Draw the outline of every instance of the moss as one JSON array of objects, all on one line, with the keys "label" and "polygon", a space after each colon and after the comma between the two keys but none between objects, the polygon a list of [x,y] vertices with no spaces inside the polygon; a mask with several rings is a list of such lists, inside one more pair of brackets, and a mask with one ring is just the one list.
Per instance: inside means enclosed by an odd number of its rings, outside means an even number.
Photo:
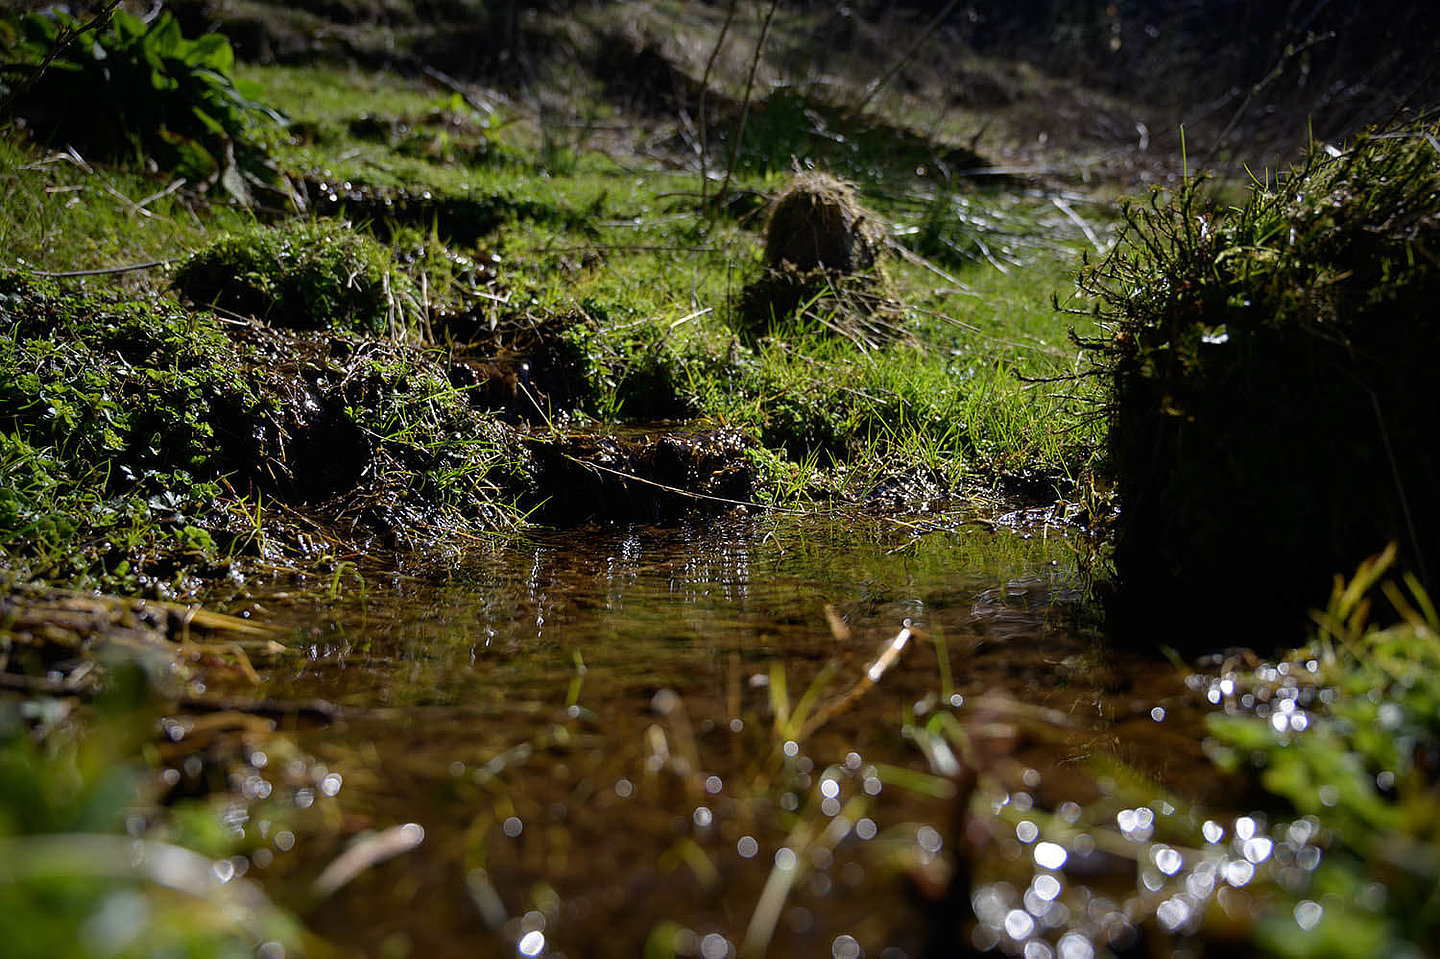
[{"label": "moss", "polygon": [[1189,184],[1170,201],[1130,210],[1128,237],[1106,261],[1081,274],[1081,287],[1099,298],[1098,312],[1113,333],[1089,344],[1111,386],[1108,456],[1122,499],[1115,563],[1131,597],[1172,607],[1178,602],[1199,625],[1233,619],[1211,602],[1215,589],[1243,584],[1266,589],[1270,622],[1251,622],[1253,629],[1303,626],[1305,608],[1322,597],[1332,575],[1392,540],[1401,541],[1407,566],[1422,576],[1440,571],[1440,509],[1431,493],[1440,483],[1440,458],[1433,441],[1440,400],[1432,386],[1440,348],[1434,305],[1440,297],[1440,269],[1430,251],[1440,248],[1440,158],[1431,145],[1433,129],[1378,131],[1360,137],[1337,157],[1321,151],[1277,185],[1257,185],[1243,207],[1224,207],[1206,201],[1201,184]]},{"label": "moss", "polygon": [[209,417],[220,398],[245,393],[239,376],[222,362],[227,341],[212,318],[185,312],[173,304],[67,291],[13,274],[0,274],[0,315],[11,334],[0,343],[0,364],[7,374],[0,378],[0,422],[41,446],[63,448],[70,458],[87,463],[107,462],[114,484],[178,470],[211,471],[216,437]]},{"label": "moss", "polygon": [[257,226],[245,232],[223,235],[187,259],[175,275],[174,287],[197,304],[260,319],[274,326],[295,329],[323,329],[374,334],[399,333],[412,323],[416,295],[412,283],[394,267],[388,251],[376,241],[336,221],[295,223],[273,228]]},{"label": "moss", "polygon": [[456,546],[517,522],[508,502],[523,484],[523,458],[503,429],[478,411],[447,380],[444,367],[418,348],[387,340],[358,341],[266,328],[223,328],[211,314],[189,312],[164,299],[143,300],[66,289],[11,273],[0,275],[0,321],[10,334],[0,344],[0,550],[38,574],[129,589],[162,584],[197,570],[218,573],[229,559],[267,547],[271,562],[301,562],[303,543],[268,525],[284,517],[262,515],[261,506],[308,506],[354,543],[373,541],[388,547]]},{"label": "moss", "polygon": [[0,318],[9,333],[0,343],[0,431],[5,480],[0,490],[0,546],[59,576],[90,570],[125,583],[147,553],[189,554],[206,542],[196,534],[220,491],[214,483],[225,467],[224,438],[216,432],[221,408],[252,406],[252,398],[240,375],[226,361],[226,340],[212,318],[188,313],[174,304],[68,291],[11,273],[0,275]]}]

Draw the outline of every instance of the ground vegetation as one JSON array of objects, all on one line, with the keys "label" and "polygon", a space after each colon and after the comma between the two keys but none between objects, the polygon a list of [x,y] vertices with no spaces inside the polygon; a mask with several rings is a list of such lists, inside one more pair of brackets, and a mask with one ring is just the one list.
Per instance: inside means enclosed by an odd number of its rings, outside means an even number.
[{"label": "ground vegetation", "polygon": [[[791,885],[838,849],[838,793],[858,817],[883,790],[955,799],[953,829],[891,855],[881,870],[951,910],[928,927],[936,948],[1125,949],[1239,939],[1259,951],[1358,955],[1422,948],[1434,936],[1434,613],[1426,599],[1436,548],[1427,370],[1432,369],[1437,131],[1426,115],[1363,130],[1365,123],[1434,97],[1409,10],[1380,28],[1350,9],[1226,3],[1256,27],[1233,47],[1208,30],[1208,5],[948,5],[938,18],[911,5],[695,4],[236,2],[182,1],[169,10],[32,11],[0,17],[0,641],[0,913],[36,954],[245,954],[319,947],[238,872],[273,860],[290,828],[322,836],[333,866],[286,891],[301,911],[420,841],[410,823],[368,833],[327,806],[340,782],[288,740],[313,724],[376,723],[426,741],[463,724],[466,762],[434,791],[474,821],[456,840],[470,903],[490,919],[499,896],[481,864],[502,867],[527,759],[560,784],[602,727],[582,696],[587,667],[579,650],[509,645],[497,690],[464,684],[492,661],[494,629],[588,614],[548,595],[540,546],[513,607],[472,609],[467,653],[406,646],[388,622],[361,648],[345,645],[343,615],[370,616],[368,590],[448,582],[551,525],[668,522],[700,512],[824,516],[862,540],[872,567],[846,577],[854,614],[899,603],[870,584],[919,555],[922,535],[958,532],[945,510],[980,506],[969,532],[1036,526],[1038,542],[1086,528],[1088,586],[1191,611],[1284,571],[1265,634],[1218,621],[1185,649],[1291,641],[1332,575],[1395,537],[1401,566],[1387,587],[1378,561],[1337,589],[1310,645],[1269,659],[1238,651],[1176,669],[1217,714],[1174,755],[1202,751],[1274,819],[1207,820],[1125,762],[1085,764],[1081,743],[1043,773],[1014,758],[1077,727],[1062,711],[959,693],[945,638],[909,620],[861,671],[843,617],[826,607],[832,642],[740,677],[765,648],[737,650],[724,676],[746,826],[807,851],[799,872],[775,861],[741,946],[756,955],[771,945]],[[1009,649],[1004,669],[1056,698],[1092,686],[1109,735],[1166,712],[1100,704],[1124,685],[1047,552],[1041,575],[982,594],[939,591],[984,626],[967,661],[982,664],[1032,601],[1079,635],[1056,664]],[[616,715],[638,704],[645,752],[601,757],[643,781],[651,809],[696,825],[711,788],[698,759],[724,729],[692,722],[651,663],[607,647],[628,669]],[[844,762],[819,774],[798,749],[876,689],[911,643],[935,663],[874,735],[916,748],[928,771]],[[398,663],[424,679],[396,707],[262,698],[268,682],[333,669],[349,696]],[[1058,869],[1025,854],[1040,832],[1099,879],[1067,885],[1075,939],[1034,921],[1059,894]],[[568,669],[564,713],[492,750],[503,710],[550,716],[534,678],[550,659]],[[246,591],[259,584],[334,618],[276,641]],[[675,837],[663,867],[710,895],[724,883],[704,847]],[[685,647],[690,627],[646,621],[636,648]],[[694,954],[693,932],[658,923],[647,954]],[[185,866],[178,902],[134,850]],[[691,580],[677,564],[665,588],[727,591],[732,571]],[[543,918],[559,899],[542,869],[521,897]],[[1300,167],[1256,166],[1251,183],[1225,175],[1302,144]],[[115,849],[123,829],[127,856],[95,859],[77,884],[76,855]],[[485,713],[453,713],[449,695],[488,697]],[[509,952],[541,930],[498,923]],[[218,618],[193,604],[209,596],[242,614]],[[1149,202],[1115,203],[1136,186],[1157,188]],[[1398,28],[1395,57],[1367,59]],[[1369,618],[1377,589],[1395,616]],[[1135,893],[1114,909],[1105,882]]]},{"label": "ground vegetation", "polygon": [[[1178,193],[1127,209],[1128,230],[1109,257],[1081,273],[1080,288],[1093,296],[1106,333],[1088,342],[1111,391],[1107,453],[1121,496],[1115,562],[1132,598],[1199,609],[1215,583],[1267,581],[1276,621],[1256,624],[1256,630],[1303,629],[1305,602],[1346,558],[1401,543],[1406,566],[1425,581],[1435,565],[1440,527],[1427,495],[1438,477],[1429,431],[1437,412],[1424,385],[1440,349],[1429,311],[1440,288],[1432,249],[1440,229],[1440,161],[1432,125],[1371,130],[1340,147],[1316,147],[1304,164],[1254,184],[1240,204],[1221,203],[1205,182],[1187,182]],[[1199,634],[1224,626],[1224,615],[1195,620]],[[1247,531],[1242,548],[1233,533],[1237,525]]]}]

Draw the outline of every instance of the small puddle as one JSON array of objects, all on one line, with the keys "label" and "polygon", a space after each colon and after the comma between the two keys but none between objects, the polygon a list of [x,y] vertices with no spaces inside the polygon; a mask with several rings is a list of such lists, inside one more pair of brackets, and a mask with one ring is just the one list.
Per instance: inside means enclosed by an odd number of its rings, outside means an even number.
[{"label": "small puddle", "polygon": [[[1200,714],[1177,671],[1159,660],[1116,658],[1097,645],[1074,541],[1059,529],[926,520],[924,535],[902,521],[735,514],[667,527],[592,527],[549,533],[466,564],[444,585],[401,578],[355,583],[334,603],[282,592],[256,598],[276,624],[291,624],[305,654],[273,672],[266,693],[278,700],[326,700],[340,709],[332,723],[293,729],[291,739],[331,773],[332,809],[321,826],[253,870],[286,901],[314,901],[305,920],[347,956],[645,955],[919,956],[950,931],[951,847],[963,825],[964,765],[982,763],[992,784],[1012,782],[1016,798],[1048,808],[1091,798],[1094,779],[1071,771],[1101,754],[1142,771],[1192,800],[1214,799],[1220,785],[1202,756]],[[424,830],[420,845],[358,874],[317,903],[313,882],[358,836],[412,823]],[[956,755],[960,740],[976,742],[981,755]],[[962,733],[952,741],[933,734],[947,723]]]}]

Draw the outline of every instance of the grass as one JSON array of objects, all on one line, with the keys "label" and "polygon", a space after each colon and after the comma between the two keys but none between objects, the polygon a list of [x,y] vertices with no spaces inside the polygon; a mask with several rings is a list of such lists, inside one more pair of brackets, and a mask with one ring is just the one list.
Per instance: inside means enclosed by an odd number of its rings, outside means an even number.
[{"label": "grass", "polygon": [[[1437,165],[1433,122],[1367,131],[1342,146],[1314,147],[1307,159],[1282,175],[1257,179],[1240,203],[1226,204],[1202,181],[1128,208],[1125,236],[1107,257],[1080,273],[1105,332],[1087,344],[1108,389],[1107,461],[1124,505],[1117,527],[1116,566],[1140,594],[1163,604],[1196,601],[1214,582],[1267,580],[1277,602],[1267,627],[1298,640],[1303,609],[1337,569],[1398,539],[1406,567],[1425,579],[1440,551],[1440,516],[1425,495],[1440,471],[1430,438],[1437,407],[1425,386],[1440,351],[1431,312],[1440,277],[1428,248],[1436,242]],[[1252,549],[1238,557],[1233,546],[1236,525],[1247,529]]]},{"label": "grass", "polygon": [[[761,273],[759,219],[706,218],[692,176],[577,147],[566,164],[551,163],[541,118],[497,99],[494,105],[396,77],[336,68],[243,66],[236,69],[245,91],[288,117],[288,141],[273,146],[273,158],[331,226],[305,226],[308,214],[251,213],[195,196],[137,168],[104,168],[10,138],[0,145],[0,172],[12,186],[0,200],[0,233],[16,267],[68,273],[166,261],[161,267],[83,280],[98,289],[145,290],[168,301],[171,281],[203,308],[268,318],[272,326],[356,328],[487,361],[514,348],[504,331],[526,332],[529,362],[553,429],[569,423],[619,424],[665,418],[697,418],[736,426],[756,441],[762,499],[798,504],[832,499],[863,500],[889,477],[923,473],[942,496],[964,483],[1003,484],[1012,476],[1049,478],[1033,489],[1045,496],[1064,495],[1096,441],[1084,407],[1044,382],[1074,365],[1063,324],[1049,305],[1083,236],[1046,201],[999,192],[922,194],[923,186],[866,197],[892,239],[883,267],[896,304],[894,341],[877,350],[796,324],[755,341],[736,335],[741,289]],[[396,454],[399,482],[426,502],[486,502],[525,496],[524,463],[486,430],[461,438],[478,400],[443,383],[444,354],[407,358],[388,347],[344,374],[345,396],[332,401],[355,441]],[[110,475],[110,454],[12,432],[13,492],[30,503],[55,475]],[[211,471],[202,480],[232,484],[237,519],[221,541],[278,544],[285,538],[256,534],[249,505],[261,498],[278,509],[339,490],[296,476],[286,465],[278,482]],[[773,195],[784,177],[741,173],[735,189]],[[41,526],[15,520],[10,549],[39,549]],[[286,386],[269,399],[273,421],[300,429],[283,407],[300,396]],[[40,513],[73,517],[80,501],[60,498]],[[962,234],[974,256],[945,254]],[[73,488],[113,490],[114,478]],[[917,215],[928,240],[911,243]],[[36,566],[58,576],[65,563]]]},{"label": "grass", "polygon": [[[131,168],[91,162],[78,152],[44,150],[7,136],[0,147],[0,265],[55,272],[107,269],[182,257],[215,232],[241,227],[252,217],[225,206],[205,207],[203,218],[178,190],[169,190],[176,181]],[[137,272],[123,277],[131,285],[159,285],[154,273]]]}]

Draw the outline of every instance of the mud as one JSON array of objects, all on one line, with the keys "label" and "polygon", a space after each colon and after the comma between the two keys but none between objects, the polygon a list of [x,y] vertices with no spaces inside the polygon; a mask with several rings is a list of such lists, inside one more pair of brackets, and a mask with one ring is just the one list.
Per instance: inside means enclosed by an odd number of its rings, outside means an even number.
[{"label": "mud", "polygon": [[757,486],[757,469],[749,455],[757,447],[739,430],[683,424],[657,424],[624,432],[576,433],[554,437],[533,434],[524,441],[536,464],[537,485],[543,496],[535,515],[546,523],[567,525],[588,520],[660,521],[692,511],[718,511],[750,500]]}]

